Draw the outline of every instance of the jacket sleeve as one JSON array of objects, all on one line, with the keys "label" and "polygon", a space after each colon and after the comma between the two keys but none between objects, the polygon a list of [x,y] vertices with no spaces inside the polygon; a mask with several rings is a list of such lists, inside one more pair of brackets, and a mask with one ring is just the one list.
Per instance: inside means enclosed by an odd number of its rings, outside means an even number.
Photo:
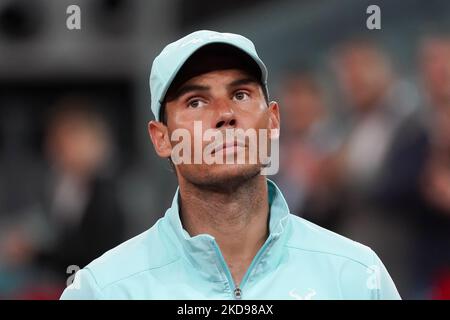
[{"label": "jacket sleeve", "polygon": [[96,300],[105,299],[92,273],[89,269],[80,269],[75,275],[73,283],[65,289],[60,298],[60,300]]}]

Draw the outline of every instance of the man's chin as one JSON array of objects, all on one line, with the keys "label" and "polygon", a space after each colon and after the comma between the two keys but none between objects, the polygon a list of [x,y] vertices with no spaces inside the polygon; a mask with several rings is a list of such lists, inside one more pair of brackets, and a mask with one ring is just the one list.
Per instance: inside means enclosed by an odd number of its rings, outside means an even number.
[{"label": "man's chin", "polygon": [[215,164],[211,165],[203,165],[196,169],[197,173],[194,178],[192,174],[184,175],[186,179],[197,186],[209,189],[226,190],[231,190],[236,189],[240,185],[260,175],[262,169],[260,164]]},{"label": "man's chin", "polygon": [[213,164],[204,169],[212,176],[221,177],[225,179],[228,178],[246,176],[253,176],[261,172],[261,165],[257,164]]}]

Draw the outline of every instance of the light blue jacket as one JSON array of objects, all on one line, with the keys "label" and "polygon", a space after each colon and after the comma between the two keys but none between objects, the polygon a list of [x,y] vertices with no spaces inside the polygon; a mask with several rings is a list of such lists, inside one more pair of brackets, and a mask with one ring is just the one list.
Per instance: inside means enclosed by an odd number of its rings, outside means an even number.
[{"label": "light blue jacket", "polygon": [[268,179],[270,211],[270,235],[253,260],[238,288],[234,284],[229,270],[215,240],[212,236],[204,234],[192,237],[183,229],[179,216],[178,189],[171,206],[163,217],[150,229],[107,252],[78,272],[72,285],[66,289],[60,299],[326,299],[400,299],[394,283],[379,258],[370,248],[348,239],[289,213],[289,209],[278,187]]}]

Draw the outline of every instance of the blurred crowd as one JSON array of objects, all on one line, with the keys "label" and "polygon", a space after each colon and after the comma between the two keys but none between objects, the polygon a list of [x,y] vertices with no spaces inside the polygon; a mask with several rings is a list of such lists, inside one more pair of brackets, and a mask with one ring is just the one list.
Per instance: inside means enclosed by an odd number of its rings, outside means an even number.
[{"label": "blurred crowd", "polygon": [[[390,272],[403,298],[417,299],[450,298],[450,36],[425,36],[418,45],[416,56],[416,69],[405,75],[397,71],[388,52],[374,42],[358,39],[349,40],[334,47],[321,63],[322,73],[313,66],[290,66],[290,71],[284,75],[275,98],[281,105],[281,123],[280,172],[274,177],[284,194],[293,213],[369,246],[377,252]],[[114,164],[115,148],[109,125],[88,99],[70,95],[56,103],[45,118],[43,146],[43,157],[39,162],[29,158],[27,165],[17,163],[20,150],[4,136],[0,188],[0,298],[58,298],[76,265],[81,267],[132,235],[125,228],[132,218],[121,203],[117,188],[118,172]],[[0,124],[5,132],[12,132],[7,118]],[[326,82],[323,78],[323,65],[326,70]]]},{"label": "blurred crowd", "polygon": [[[26,166],[14,163],[13,153],[10,149],[8,162],[3,160],[1,188],[3,199],[0,214],[0,297],[21,299],[58,298],[65,286],[70,275],[107,250],[123,241],[125,217],[120,208],[114,181],[114,173],[110,166],[113,146],[109,128],[101,115],[96,112],[90,102],[78,97],[66,97],[52,107],[46,120],[45,137],[43,143],[45,161],[37,161]],[[30,172],[18,172],[25,168]]]},{"label": "blurred crowd", "polygon": [[329,95],[328,87],[313,68],[303,68],[287,75],[279,97],[282,106],[281,171],[276,178],[285,194],[292,211],[316,223],[369,246],[379,254],[387,266],[403,298],[416,299],[431,299],[450,298],[450,37],[436,35],[423,38],[417,48],[415,78],[411,79],[397,72],[389,54],[376,43],[355,38],[339,45],[330,52],[326,63],[333,78],[337,94]]}]

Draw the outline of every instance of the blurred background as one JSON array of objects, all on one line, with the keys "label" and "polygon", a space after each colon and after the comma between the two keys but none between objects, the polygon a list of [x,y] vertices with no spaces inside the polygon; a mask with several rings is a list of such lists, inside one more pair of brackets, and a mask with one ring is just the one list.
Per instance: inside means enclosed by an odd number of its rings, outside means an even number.
[{"label": "blurred background", "polygon": [[[0,299],[58,299],[77,266],[81,268],[105,251],[151,227],[169,206],[177,184],[168,162],[157,158],[147,134],[147,123],[151,118],[148,78],[152,61],[165,45],[194,30],[206,29],[243,34],[253,40],[261,57],[268,67],[270,98],[279,101],[282,113],[280,172],[272,177],[281,188],[293,213],[369,246],[379,253],[404,299],[450,299],[450,2],[446,0],[371,1],[359,0],[283,0],[231,0],[225,1],[189,0],[0,0]],[[81,30],[68,30],[66,9],[71,3],[81,7]],[[367,6],[377,4],[381,10],[381,30],[367,30]]]}]

